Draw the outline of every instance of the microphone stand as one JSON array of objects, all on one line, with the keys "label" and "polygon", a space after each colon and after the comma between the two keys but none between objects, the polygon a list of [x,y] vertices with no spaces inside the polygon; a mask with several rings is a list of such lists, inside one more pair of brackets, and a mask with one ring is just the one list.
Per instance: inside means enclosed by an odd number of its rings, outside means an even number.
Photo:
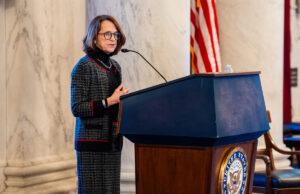
[{"label": "microphone stand", "polygon": [[145,57],[138,52],[133,50],[125,49],[121,49],[121,52],[125,52],[123,53],[129,52],[133,52],[137,54],[141,57],[155,70],[161,77],[161,79],[162,77],[167,84],[167,81],[163,75],[152,65],[151,64]]}]

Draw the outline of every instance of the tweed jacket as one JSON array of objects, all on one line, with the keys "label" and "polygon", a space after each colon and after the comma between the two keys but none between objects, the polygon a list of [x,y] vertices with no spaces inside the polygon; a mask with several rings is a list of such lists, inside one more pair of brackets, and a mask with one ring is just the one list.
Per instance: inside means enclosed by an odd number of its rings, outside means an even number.
[{"label": "tweed jacket", "polygon": [[[94,60],[88,56],[81,58],[74,68],[71,75],[71,107],[73,115],[76,117],[75,134],[75,149],[78,151],[112,151],[114,144],[118,143],[112,132],[116,130],[117,123],[109,114],[110,110],[114,109],[118,109],[118,105],[114,105],[107,108],[102,105],[102,100],[110,96],[109,89],[109,82],[108,75],[109,71],[98,64]],[[119,85],[121,82],[121,69],[118,63],[114,60],[110,59],[112,63],[111,71],[114,71]]]}]

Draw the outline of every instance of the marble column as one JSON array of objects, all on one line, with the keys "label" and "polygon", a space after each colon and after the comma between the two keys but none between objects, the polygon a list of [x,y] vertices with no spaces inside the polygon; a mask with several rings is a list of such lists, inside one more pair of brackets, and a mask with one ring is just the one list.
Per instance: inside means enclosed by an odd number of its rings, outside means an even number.
[{"label": "marble column", "polygon": [[[59,0],[48,0],[44,1],[36,0],[1,0],[0,9],[0,22],[1,28],[0,32],[1,76],[0,82],[1,96],[6,95],[6,99],[2,97],[0,104],[1,109],[0,116],[1,121],[0,152],[0,163],[5,165],[4,171],[6,188],[4,193],[44,193],[65,192],[76,189],[76,165],[75,152],[73,148],[74,134],[74,119],[70,110],[70,75],[73,67],[80,57],[84,55],[81,41],[85,31],[85,1]],[[2,155],[6,155],[5,162],[1,163]],[[6,147],[6,153],[2,151],[2,146]],[[4,38],[5,45],[2,44]]]},{"label": "marble column", "polygon": [[6,73],[5,46],[5,0],[0,0],[0,92],[0,144],[0,193],[5,189],[5,185],[4,182],[5,178],[4,175],[3,170],[6,165],[6,78],[5,71]]},{"label": "marble column", "polygon": [[[101,0],[88,0],[86,5],[87,9],[87,25],[96,15],[107,14],[114,16],[120,24],[127,37],[127,41],[124,48],[136,50],[140,52],[165,76],[167,80],[172,80],[189,74],[189,50],[190,8],[189,1],[178,1],[175,3],[171,0],[166,0],[162,1],[156,0],[145,0],[141,1],[129,0],[125,1],[113,0],[109,1]],[[121,53],[115,57],[122,67],[123,75],[123,80],[124,86],[134,91],[155,85],[164,82],[146,63],[143,59],[133,53]],[[134,148],[132,143],[126,140],[122,154],[121,193],[134,193],[135,189],[134,184]]]},{"label": "marble column", "polygon": [[[265,99],[266,108],[270,110],[272,119],[271,128],[270,132],[274,140],[279,147],[283,148],[285,147],[282,140],[283,132],[282,122],[283,106],[283,43],[284,1],[270,0],[271,1],[251,0],[216,0],[220,34],[221,54],[223,69],[225,64],[231,64],[233,68],[236,72],[257,71],[261,71],[261,81]],[[275,154],[276,167],[287,167],[289,163],[285,156]],[[256,170],[263,169],[264,165],[257,161]],[[259,147],[264,147],[264,139],[259,138]]]},{"label": "marble column", "polygon": [[299,102],[300,96],[300,67],[300,54],[299,56],[300,50],[300,1],[298,0],[298,4],[297,5],[295,0],[291,1],[290,17],[291,21],[290,25],[291,27],[291,67],[294,68],[298,68],[298,78],[297,87],[292,87],[292,92],[291,90],[292,96],[292,121],[295,122],[300,122],[300,100]]}]

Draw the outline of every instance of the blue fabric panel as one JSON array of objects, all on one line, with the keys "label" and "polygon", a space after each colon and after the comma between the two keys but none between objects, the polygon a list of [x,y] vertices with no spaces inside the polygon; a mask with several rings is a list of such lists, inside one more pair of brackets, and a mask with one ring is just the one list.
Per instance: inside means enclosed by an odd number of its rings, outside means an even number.
[{"label": "blue fabric panel", "polygon": [[[272,171],[271,175],[272,181],[272,187],[275,188],[291,188],[300,187],[300,169],[287,169],[283,170],[276,170]],[[258,172],[260,173],[255,173],[253,183],[254,186],[266,187],[266,177],[264,172]]]},{"label": "blue fabric panel", "polygon": [[288,127],[292,128],[292,130],[296,131],[300,131],[300,123],[285,123],[284,125],[288,126]]},{"label": "blue fabric panel", "polygon": [[290,140],[293,141],[300,141],[300,138],[294,137],[288,137],[284,138],[284,141]]}]

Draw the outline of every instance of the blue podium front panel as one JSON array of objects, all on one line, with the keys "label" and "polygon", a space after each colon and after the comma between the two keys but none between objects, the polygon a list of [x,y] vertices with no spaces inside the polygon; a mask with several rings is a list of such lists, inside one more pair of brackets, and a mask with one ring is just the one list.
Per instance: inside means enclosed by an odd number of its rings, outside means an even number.
[{"label": "blue podium front panel", "polygon": [[267,131],[269,127],[262,90],[258,73],[249,73],[247,74],[196,74],[126,95],[121,98],[122,102],[122,108],[120,126],[120,130],[122,134],[135,143],[155,144],[203,146],[223,145],[233,143],[256,139]]}]

